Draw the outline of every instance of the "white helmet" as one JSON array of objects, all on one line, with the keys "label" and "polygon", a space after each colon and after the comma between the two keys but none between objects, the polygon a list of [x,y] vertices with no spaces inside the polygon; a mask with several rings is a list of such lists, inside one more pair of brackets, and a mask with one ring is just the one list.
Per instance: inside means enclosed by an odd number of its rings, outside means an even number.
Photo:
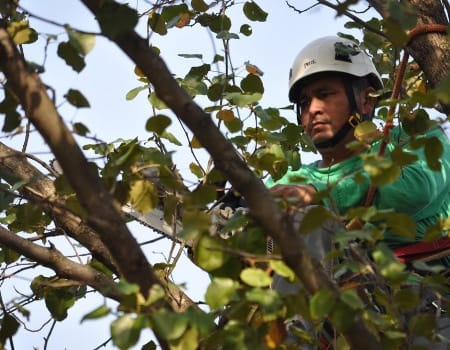
[{"label": "white helmet", "polygon": [[337,72],[346,73],[354,76],[361,77],[368,76],[374,89],[381,89],[383,85],[381,78],[370,58],[367,54],[358,47],[356,43],[350,40],[334,36],[327,36],[313,41],[301,50],[295,59],[290,71],[289,82],[289,100],[294,103],[298,97],[300,82],[305,78],[314,74],[324,72]]}]

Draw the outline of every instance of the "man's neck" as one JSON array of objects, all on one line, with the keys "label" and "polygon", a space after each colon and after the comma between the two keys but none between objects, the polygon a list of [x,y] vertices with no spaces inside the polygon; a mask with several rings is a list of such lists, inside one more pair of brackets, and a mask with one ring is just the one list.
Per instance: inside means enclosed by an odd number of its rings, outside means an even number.
[{"label": "man's neck", "polygon": [[343,161],[356,155],[360,153],[364,150],[364,146],[358,149],[350,149],[346,147],[347,142],[340,143],[332,148],[320,149],[319,148],[319,152],[323,158],[319,163],[319,167],[329,167],[335,164]]}]

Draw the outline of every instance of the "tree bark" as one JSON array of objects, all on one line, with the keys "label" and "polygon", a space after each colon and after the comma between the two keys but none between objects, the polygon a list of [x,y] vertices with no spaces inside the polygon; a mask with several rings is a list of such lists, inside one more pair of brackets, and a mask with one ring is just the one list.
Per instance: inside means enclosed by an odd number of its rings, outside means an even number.
[{"label": "tree bark", "polygon": [[[412,37],[406,48],[411,57],[413,57],[425,74],[429,88],[437,88],[449,74],[450,70],[450,37],[447,32],[429,32]],[[417,27],[433,24],[448,26],[449,22],[446,16],[446,10],[443,4],[440,0],[410,0],[409,2],[413,7],[417,15]],[[389,15],[385,7],[385,1],[369,0],[369,4],[375,8],[380,15],[384,18]],[[441,103],[440,109],[446,114],[450,114],[450,103]]]}]

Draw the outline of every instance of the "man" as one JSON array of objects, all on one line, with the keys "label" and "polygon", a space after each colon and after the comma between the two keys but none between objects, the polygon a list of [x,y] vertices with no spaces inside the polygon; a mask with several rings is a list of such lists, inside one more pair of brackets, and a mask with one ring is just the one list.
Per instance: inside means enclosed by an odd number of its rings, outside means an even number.
[{"label": "man", "polygon": [[[337,37],[331,36],[318,39],[310,43],[299,53],[294,62],[290,73],[289,88],[289,100],[296,104],[298,121],[304,127],[304,131],[311,139],[321,156],[321,160],[308,165],[302,165],[297,171],[289,170],[282,178],[275,181],[269,180],[267,184],[274,196],[287,199],[297,208],[310,208],[318,191],[330,189],[330,199],[321,203],[337,215],[345,215],[350,208],[363,206],[370,186],[369,176],[363,169],[362,156],[371,152],[377,154],[380,146],[380,141],[375,142],[368,147],[347,147],[350,142],[355,141],[354,128],[361,122],[371,120],[376,106],[375,92],[383,87],[382,79],[368,56],[352,41]],[[415,150],[408,148],[408,135],[397,125],[391,132],[384,156],[390,158],[390,152],[398,145],[417,156],[418,160],[401,168],[401,175],[392,183],[378,187],[372,203],[378,209],[391,209],[398,213],[407,214],[416,222],[416,233],[410,238],[402,237],[392,232],[385,232],[383,240],[393,249],[422,239],[426,232],[427,228],[450,216],[450,145],[447,137],[440,127],[433,127],[422,137],[435,137],[441,141],[443,148],[440,171],[432,170],[428,167],[423,149]],[[319,230],[309,234],[305,238],[306,244],[317,259],[323,259],[332,247],[332,236],[337,227]],[[283,293],[291,292],[293,288],[280,279],[275,279],[274,288]],[[446,266],[450,266],[450,259],[446,257],[439,261]]]}]

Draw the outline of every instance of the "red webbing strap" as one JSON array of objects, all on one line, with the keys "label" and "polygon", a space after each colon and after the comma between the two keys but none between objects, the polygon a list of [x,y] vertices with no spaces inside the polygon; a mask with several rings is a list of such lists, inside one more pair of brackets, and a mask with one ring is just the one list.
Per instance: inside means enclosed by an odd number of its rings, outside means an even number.
[{"label": "red webbing strap", "polygon": [[399,247],[393,250],[400,262],[409,263],[415,261],[429,261],[438,259],[445,256],[450,255],[450,237],[442,237],[429,242],[419,242]]}]

